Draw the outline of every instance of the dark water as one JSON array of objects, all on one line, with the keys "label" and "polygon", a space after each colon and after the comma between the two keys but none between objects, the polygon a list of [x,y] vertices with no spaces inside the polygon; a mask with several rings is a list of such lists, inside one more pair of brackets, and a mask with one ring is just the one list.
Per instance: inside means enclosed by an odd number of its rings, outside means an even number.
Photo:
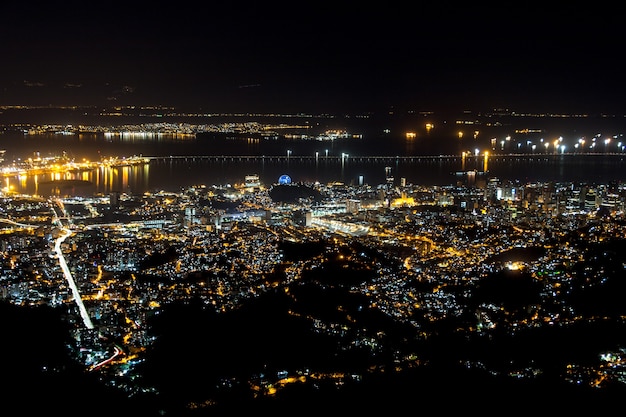
[{"label": "dark water", "polygon": [[[163,190],[176,191],[195,185],[220,185],[242,183],[246,175],[257,174],[265,186],[278,182],[279,177],[286,174],[295,182],[316,182],[325,183],[337,181],[352,184],[378,185],[384,183],[388,172],[394,177],[395,184],[434,185],[447,185],[465,181],[459,172],[476,171],[480,179],[497,178],[503,181],[539,182],[550,181],[565,181],[595,183],[621,182],[626,180],[626,154],[601,154],[557,155],[549,153],[527,153],[504,157],[494,153],[485,161],[484,155],[472,153],[464,159],[460,157],[462,151],[442,144],[446,138],[408,139],[400,135],[371,134],[359,138],[337,139],[331,141],[276,139],[206,135],[180,137],[173,135],[118,137],[105,137],[100,134],[63,135],[55,134],[24,135],[15,132],[0,134],[0,149],[5,149],[4,166],[35,156],[46,157],[64,154],[77,161],[113,156],[125,157],[136,155],[161,157],[176,156],[190,156],[186,158],[152,160],[149,164],[99,169],[90,171],[69,173],[61,177],[44,174],[37,176],[4,176],[2,187],[20,193],[44,195],[90,195],[115,191],[134,193]],[[239,160],[235,158],[192,158],[201,155],[228,156],[234,155],[276,157]],[[432,158],[406,159],[401,158],[422,155],[437,156]],[[82,180],[86,185],[73,181],[62,183],[51,180]],[[387,156],[375,160],[372,156]]]}]

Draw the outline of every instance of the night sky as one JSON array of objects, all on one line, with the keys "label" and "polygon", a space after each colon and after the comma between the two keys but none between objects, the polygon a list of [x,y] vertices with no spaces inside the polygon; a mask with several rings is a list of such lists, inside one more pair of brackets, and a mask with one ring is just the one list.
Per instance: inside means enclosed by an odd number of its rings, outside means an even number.
[{"label": "night sky", "polygon": [[582,112],[626,112],[626,85],[621,64],[625,37],[619,6],[559,4],[532,3],[489,5],[437,2],[437,6],[406,2],[343,3],[297,2],[283,4],[230,2],[189,3],[180,1],[163,3],[101,2],[66,2],[61,6],[52,3],[6,2],[0,7],[0,105],[34,104],[39,105],[166,105],[213,112],[231,111],[286,112],[354,112],[388,110],[446,110],[510,108],[520,111]]}]

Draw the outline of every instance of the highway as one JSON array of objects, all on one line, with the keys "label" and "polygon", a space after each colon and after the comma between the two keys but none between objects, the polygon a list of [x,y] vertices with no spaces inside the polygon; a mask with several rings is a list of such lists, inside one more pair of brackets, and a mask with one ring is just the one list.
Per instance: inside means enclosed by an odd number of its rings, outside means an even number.
[{"label": "highway", "polygon": [[70,287],[84,324],[87,328],[91,329],[95,328],[87,312],[78,289],[65,260],[61,249],[61,245],[65,239],[73,233],[68,229],[62,228],[60,236],[55,240],[55,250],[57,258],[67,281]]}]

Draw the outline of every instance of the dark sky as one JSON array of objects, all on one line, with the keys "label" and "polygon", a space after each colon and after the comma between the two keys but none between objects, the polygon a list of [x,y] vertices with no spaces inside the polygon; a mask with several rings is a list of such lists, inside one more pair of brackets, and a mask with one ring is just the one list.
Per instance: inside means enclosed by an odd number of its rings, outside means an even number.
[{"label": "dark sky", "polygon": [[499,106],[524,111],[583,112],[625,112],[626,83],[622,63],[626,36],[619,6],[532,3],[491,5],[443,3],[425,6],[415,2],[366,2],[350,3],[293,2],[288,4],[229,2],[192,3],[178,1],[162,3],[66,2],[62,5],[47,3],[13,2],[0,6],[0,105],[25,104],[113,104],[168,105],[206,111],[315,112],[356,112],[389,109],[427,110],[462,109],[486,110]]}]

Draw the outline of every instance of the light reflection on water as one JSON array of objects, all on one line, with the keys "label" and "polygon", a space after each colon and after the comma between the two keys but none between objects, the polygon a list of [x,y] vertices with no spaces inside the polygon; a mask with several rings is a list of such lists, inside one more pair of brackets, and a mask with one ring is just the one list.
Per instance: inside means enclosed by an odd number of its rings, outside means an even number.
[{"label": "light reflection on water", "polygon": [[22,174],[11,176],[5,176],[2,191],[9,191],[19,194],[23,194],[43,196],[65,196],[78,195],[85,196],[101,194],[108,194],[113,191],[121,191],[142,193],[149,190],[148,180],[149,176],[150,164],[140,164],[142,165],[113,167],[102,166],[96,169],[64,172],[31,174],[33,175]]}]

